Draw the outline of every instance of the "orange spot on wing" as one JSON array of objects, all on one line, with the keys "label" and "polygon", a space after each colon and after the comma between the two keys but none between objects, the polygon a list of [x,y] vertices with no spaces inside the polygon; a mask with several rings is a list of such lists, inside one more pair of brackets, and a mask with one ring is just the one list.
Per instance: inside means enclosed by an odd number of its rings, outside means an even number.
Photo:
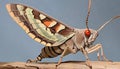
[{"label": "orange spot on wing", "polygon": [[45,26],[49,27],[49,25],[53,22],[51,21],[46,21],[44,22]]}]

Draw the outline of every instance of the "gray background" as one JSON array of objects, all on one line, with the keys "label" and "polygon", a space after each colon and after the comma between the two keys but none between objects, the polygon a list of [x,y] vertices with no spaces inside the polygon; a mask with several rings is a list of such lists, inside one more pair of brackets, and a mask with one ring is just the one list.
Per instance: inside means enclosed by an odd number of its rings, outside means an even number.
[{"label": "gray background", "polygon": [[[4,62],[17,61],[25,61],[30,58],[34,58],[38,55],[40,51],[43,46],[33,40],[27,35],[25,33],[12,19],[8,14],[7,9],[6,11],[5,5],[9,3],[19,3],[27,5],[42,11],[47,14],[53,17],[58,20],[63,22],[63,23],[73,27],[80,28],[85,28],[85,20],[87,12],[87,10],[88,0],[0,0],[0,61]],[[120,61],[120,38],[120,19],[117,19],[110,24],[105,27],[99,34],[100,34],[95,43],[102,43],[103,45],[104,51],[108,59],[115,61]],[[89,20],[89,27],[95,29],[96,29],[106,21],[108,20],[113,16],[120,15],[120,0],[93,0],[92,3],[92,7],[91,14]],[[85,59],[85,58],[81,53],[81,52],[76,53],[78,54],[72,54],[64,57],[63,61],[72,60],[78,61],[79,60],[84,61]],[[59,56],[55,58],[45,59],[43,59],[44,62],[57,61],[58,61],[59,57]],[[96,53],[93,53],[89,55],[89,56],[91,60],[96,60]]]}]

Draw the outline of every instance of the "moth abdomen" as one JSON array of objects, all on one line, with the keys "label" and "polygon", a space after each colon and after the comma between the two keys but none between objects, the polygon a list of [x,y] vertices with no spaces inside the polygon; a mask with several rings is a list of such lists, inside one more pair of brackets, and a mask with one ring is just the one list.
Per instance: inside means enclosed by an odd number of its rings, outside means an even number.
[{"label": "moth abdomen", "polygon": [[44,47],[41,51],[40,55],[38,55],[37,59],[41,61],[42,58],[53,58],[57,56],[62,54],[63,50],[60,46],[56,46],[54,47]]}]

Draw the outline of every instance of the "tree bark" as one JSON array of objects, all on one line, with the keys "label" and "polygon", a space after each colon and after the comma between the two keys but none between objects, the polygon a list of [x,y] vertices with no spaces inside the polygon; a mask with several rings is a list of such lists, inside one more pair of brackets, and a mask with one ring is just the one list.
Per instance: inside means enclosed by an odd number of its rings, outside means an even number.
[{"label": "tree bark", "polygon": [[[44,63],[46,62],[37,63],[33,63],[19,62],[0,62],[0,69],[90,69],[90,67],[86,65],[86,62],[82,61],[65,61],[67,62],[62,62],[57,68],[56,65],[58,63],[54,62],[48,62]],[[112,62],[98,61],[92,61],[90,62],[92,66],[92,69],[120,69],[120,62]]]}]

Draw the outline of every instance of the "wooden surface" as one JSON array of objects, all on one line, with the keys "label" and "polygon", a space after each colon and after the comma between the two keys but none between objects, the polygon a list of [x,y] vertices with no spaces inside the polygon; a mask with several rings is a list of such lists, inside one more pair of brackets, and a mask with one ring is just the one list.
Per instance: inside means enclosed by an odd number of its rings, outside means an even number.
[{"label": "wooden surface", "polygon": [[[45,63],[32,63],[18,62],[0,62],[0,69],[56,69],[56,64],[58,64],[54,62],[52,63],[53,62]],[[91,61],[92,69],[120,69],[120,62],[111,62],[97,61]],[[87,67],[84,61],[66,61],[68,62],[64,62],[57,67],[57,69],[90,69],[88,66]]]}]

